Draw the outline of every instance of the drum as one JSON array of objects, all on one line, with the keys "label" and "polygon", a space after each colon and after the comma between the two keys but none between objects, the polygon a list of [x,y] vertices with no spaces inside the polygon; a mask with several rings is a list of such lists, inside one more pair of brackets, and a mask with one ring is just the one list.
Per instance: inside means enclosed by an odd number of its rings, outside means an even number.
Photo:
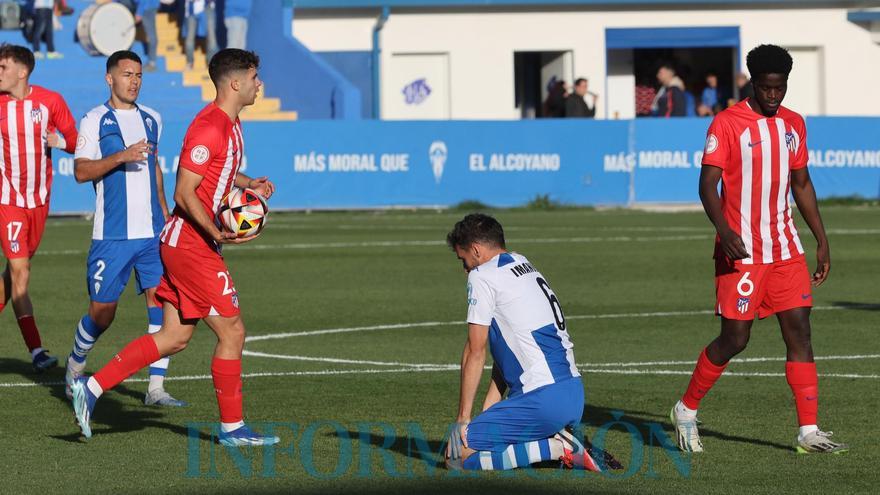
[{"label": "drum", "polygon": [[77,23],[77,36],[82,47],[91,55],[103,55],[108,56],[117,51],[129,49],[132,45],[135,39],[136,30],[134,17],[126,7],[118,3],[107,3],[103,4],[94,4],[85,9],[80,16]]}]

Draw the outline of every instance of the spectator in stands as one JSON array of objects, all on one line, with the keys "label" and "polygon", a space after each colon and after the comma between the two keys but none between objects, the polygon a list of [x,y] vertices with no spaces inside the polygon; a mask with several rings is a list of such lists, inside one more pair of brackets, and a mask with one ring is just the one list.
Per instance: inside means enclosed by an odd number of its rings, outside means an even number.
[{"label": "spectator in stands", "polygon": [[56,59],[64,57],[61,53],[55,51],[54,40],[54,35],[53,16],[55,4],[55,0],[33,0],[33,12],[34,26],[31,35],[31,41],[35,59],[42,59],[44,56],[40,49],[41,40],[45,40],[47,52],[45,57],[49,59]]},{"label": "spectator in stands", "polygon": [[575,81],[573,93],[567,96],[565,100],[565,118],[594,118],[596,111],[596,104],[598,97],[596,94],[588,91],[588,80],[584,78],[579,78]]},{"label": "spectator in stands", "polygon": [[635,88],[635,98],[636,116],[641,117],[652,116],[652,107],[657,91],[649,81],[643,78],[637,84]]},{"label": "spectator in stands", "polygon": [[565,100],[567,96],[567,92],[564,81],[560,80],[553,76],[547,84],[548,95],[543,104],[541,117],[548,118],[561,118],[565,116]]},{"label": "spectator in stands", "polygon": [[252,0],[226,0],[225,5],[225,25],[227,32],[227,41],[226,48],[231,48],[246,49],[246,44],[248,24],[248,20],[252,6]]},{"label": "spectator in stands", "polygon": [[156,70],[157,52],[157,44],[158,42],[156,24],[156,15],[160,5],[160,0],[139,0],[137,4],[135,16],[136,22],[142,24],[146,38],[144,44],[145,51],[147,56],[147,62],[143,67],[144,71],[151,72]]},{"label": "spectator in stands", "polygon": [[218,50],[216,38],[216,17],[215,0],[185,0],[185,24],[186,28],[185,49],[187,69],[192,69],[194,63],[195,41],[199,29],[199,25],[203,23],[206,41],[206,57],[208,62]]},{"label": "spectator in stands", "polygon": [[659,117],[679,117],[686,116],[686,106],[685,89],[683,81],[677,76],[674,68],[671,63],[663,63],[658,70],[656,77],[661,86],[656,96],[652,105],[652,115]]}]

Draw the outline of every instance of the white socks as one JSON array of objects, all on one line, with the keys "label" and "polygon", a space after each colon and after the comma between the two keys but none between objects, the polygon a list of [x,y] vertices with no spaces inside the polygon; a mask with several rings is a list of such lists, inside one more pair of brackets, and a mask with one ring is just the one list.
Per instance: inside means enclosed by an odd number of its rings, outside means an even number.
[{"label": "white socks", "polygon": [[686,419],[695,419],[697,414],[697,409],[691,409],[684,405],[680,399],[675,406],[675,410],[677,415]]},{"label": "white socks", "polygon": [[221,422],[221,430],[226,433],[233,431],[245,425],[244,421],[238,421],[240,422],[228,423]]},{"label": "white socks", "polygon": [[805,425],[799,427],[799,431],[798,440],[800,441],[804,439],[807,435],[813,432],[818,431],[818,425]]}]

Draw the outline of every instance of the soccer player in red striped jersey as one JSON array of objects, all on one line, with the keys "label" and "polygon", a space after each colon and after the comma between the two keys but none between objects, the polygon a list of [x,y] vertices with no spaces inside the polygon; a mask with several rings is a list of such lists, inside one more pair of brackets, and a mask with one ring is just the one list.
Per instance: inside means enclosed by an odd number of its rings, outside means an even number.
[{"label": "soccer player in red striped jersey", "polygon": [[[808,159],[804,118],[781,105],[786,93],[792,58],[786,50],[774,45],[760,45],[748,53],[747,62],[755,95],[716,115],[708,130],[700,180],[700,195],[705,211],[717,230],[715,250],[717,313],[721,318],[721,333],[701,352],[686,392],[671,412],[682,451],[701,452],[702,448],[696,423],[696,414],[701,400],[723,372],[729,360],[745,349],[754,319],[776,315],[787,350],[785,372],[787,381],[794,395],[799,426],[797,451],[834,453],[849,450],[847,445],[830,440],[831,432],[822,432],[817,425],[818,386],[812,348],[809,316],[812,303],[812,289],[826,281],[830,268],[830,249],[807,167]],[[817,242],[817,269],[810,275],[789,203],[790,192]],[[718,192],[719,180],[722,185],[721,196]]]},{"label": "soccer player in red striped jersey", "polygon": [[[34,319],[33,306],[28,293],[30,262],[40,243],[48,214],[52,179],[51,147],[55,147],[73,153],[77,138],[76,124],[67,105],[59,93],[28,83],[35,64],[33,53],[25,47],[5,44],[0,47],[0,230],[0,244],[7,261],[0,290],[0,312],[10,300],[35,371],[41,372],[56,365],[58,360],[43,349],[40,335]],[[59,137],[56,130],[61,132],[63,137]]]},{"label": "soccer player in red striped jersey", "polygon": [[245,106],[252,105],[262,84],[257,74],[259,59],[255,53],[237,49],[224,49],[213,56],[209,64],[209,73],[217,91],[217,98],[196,115],[184,138],[175,191],[176,206],[160,237],[160,250],[164,271],[156,295],[163,305],[163,325],[158,333],[144,335],[127,345],[106,366],[90,377],[80,377],[72,382],[73,406],[84,436],[91,437],[89,421],[97,399],[105,392],[150,363],[183,350],[191,339],[197,323],[203,319],[218,337],[211,368],[221,421],[220,442],[227,446],[275,444],[279,437],[258,434],[243,423],[241,359],[246,329],[240,315],[238,294],[220,251],[221,244],[249,242],[256,237],[239,238],[218,228],[216,218],[222,198],[234,187],[250,187],[268,199],[274,191],[274,185],[265,177],[252,179],[239,171],[244,155],[242,130],[238,115]]}]

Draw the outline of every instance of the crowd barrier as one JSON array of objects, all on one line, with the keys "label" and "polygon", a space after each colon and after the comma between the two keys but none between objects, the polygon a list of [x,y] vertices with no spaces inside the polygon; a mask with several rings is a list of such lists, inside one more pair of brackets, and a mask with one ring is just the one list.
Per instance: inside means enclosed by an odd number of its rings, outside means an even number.
[{"label": "crowd barrier", "polygon": [[[563,120],[509,121],[340,121],[244,122],[246,173],[253,176],[267,175],[277,184],[277,192],[269,204],[276,209],[311,209],[450,206],[467,199],[501,207],[521,205],[543,194],[563,204],[624,206],[640,203],[698,203],[697,184],[708,119],[683,118],[624,121]],[[807,118],[810,170],[819,198],[845,196],[880,197],[880,118]],[[75,184],[72,156],[56,152],[52,207],[55,214],[94,211],[94,191],[89,184]],[[168,196],[172,195],[177,162],[186,124],[169,122],[164,130],[159,149]]]}]

